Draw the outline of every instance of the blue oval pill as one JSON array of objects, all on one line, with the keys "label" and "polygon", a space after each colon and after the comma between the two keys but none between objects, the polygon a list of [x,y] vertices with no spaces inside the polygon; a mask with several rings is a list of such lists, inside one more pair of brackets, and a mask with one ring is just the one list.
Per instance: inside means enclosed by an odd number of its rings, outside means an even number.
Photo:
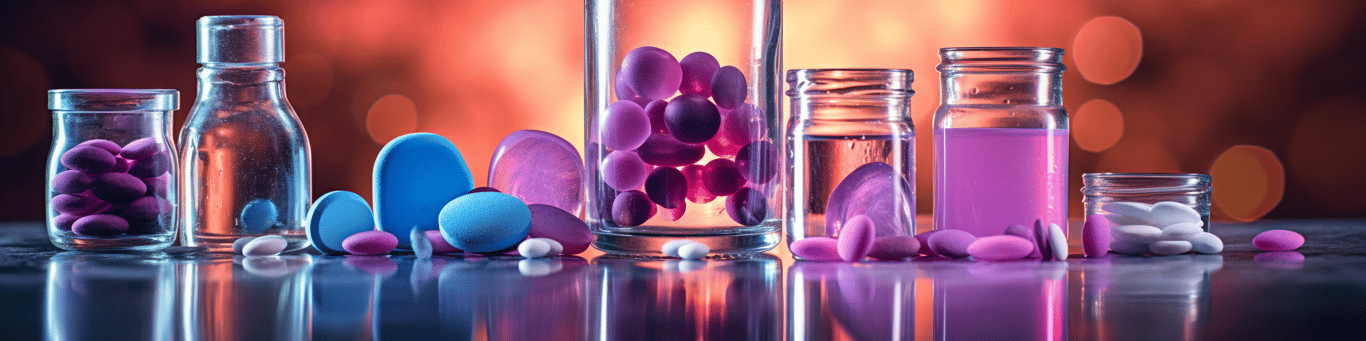
[{"label": "blue oval pill", "polygon": [[527,205],[519,199],[510,195],[496,192],[481,192],[468,194],[452,200],[442,208],[439,217],[440,230],[446,241],[455,247],[470,252],[492,252],[507,249],[526,239],[530,228],[531,214]]},{"label": "blue oval pill", "polygon": [[374,212],[378,229],[391,233],[399,239],[398,248],[410,249],[409,233],[414,226],[427,226],[436,225],[443,206],[468,192],[475,187],[471,172],[458,149],[447,139],[439,135],[428,133],[413,133],[396,138],[388,143],[380,152],[375,163],[373,174]]},{"label": "blue oval pill", "polygon": [[346,191],[332,191],[318,198],[310,209],[307,219],[308,237],[312,245],[319,251],[325,253],[343,253],[342,243],[347,237],[362,232],[374,230],[374,217],[370,207],[364,198],[352,192]]}]

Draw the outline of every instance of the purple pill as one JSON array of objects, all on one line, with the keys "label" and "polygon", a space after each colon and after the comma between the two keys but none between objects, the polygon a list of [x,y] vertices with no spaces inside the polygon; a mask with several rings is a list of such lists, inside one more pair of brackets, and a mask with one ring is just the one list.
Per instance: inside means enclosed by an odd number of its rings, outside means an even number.
[{"label": "purple pill", "polygon": [[617,195],[612,204],[612,222],[619,226],[638,226],[642,224],[654,214],[654,204],[646,194],[637,190],[632,190],[623,192]]},{"label": "purple pill", "polygon": [[874,243],[872,249],[867,256],[879,260],[900,260],[916,256],[921,248],[921,244],[915,236],[892,236],[879,238]]},{"label": "purple pill", "polygon": [[731,160],[722,158],[718,158],[708,162],[703,172],[702,177],[704,185],[708,192],[718,196],[728,196],[733,194],[745,185],[746,182],[739,167]]},{"label": "purple pill", "polygon": [[424,233],[431,243],[433,252],[439,254],[454,253],[461,252],[463,251],[449,244],[442,235],[439,229],[425,230]]},{"label": "purple pill", "polygon": [[705,153],[705,146],[684,143],[667,134],[653,134],[636,150],[640,158],[645,162],[656,166],[679,167],[692,164],[700,160]]},{"label": "purple pill", "polygon": [[650,169],[637,153],[629,151],[614,151],[607,155],[603,160],[601,165],[602,181],[618,191],[626,191],[636,189],[643,185]]},{"label": "purple pill", "polygon": [[90,192],[96,197],[102,200],[112,203],[127,203],[141,197],[147,193],[147,186],[142,180],[132,175],[124,173],[106,173],[95,176]]},{"label": "purple pill", "polygon": [[618,101],[609,105],[600,133],[601,143],[608,148],[617,151],[633,150],[640,146],[650,135],[650,120],[641,106],[631,101]]},{"label": "purple pill", "polygon": [[527,205],[531,213],[531,219],[528,238],[548,238],[560,243],[564,249],[562,253],[567,255],[580,253],[586,250],[592,242],[593,236],[587,224],[576,216],[555,206],[539,204]]},{"label": "purple pill", "polygon": [[502,192],[494,188],[490,187],[477,187],[472,189],[466,194],[472,193],[491,192],[495,192],[502,193]]},{"label": "purple pill", "polygon": [[61,194],[53,197],[52,202],[53,209],[60,213],[78,215],[87,215],[99,212],[112,206],[107,202],[87,193],[80,194]]},{"label": "purple pill", "polygon": [[171,212],[172,206],[170,202],[164,199],[154,196],[143,196],[128,203],[122,210],[127,218],[131,218],[149,220]]},{"label": "purple pill", "polygon": [[748,181],[758,184],[764,184],[770,181],[775,175],[777,171],[776,160],[776,147],[772,142],[766,141],[756,141],[746,145],[739,150],[736,155],[736,163]]},{"label": "purple pill", "polygon": [[681,218],[685,214],[687,205],[681,204],[671,209],[666,209],[660,210],[656,213],[663,218],[669,221],[676,221]]},{"label": "purple pill", "polygon": [[153,138],[149,137],[136,140],[124,146],[119,156],[129,160],[142,160],[164,151],[164,147]]},{"label": "purple pill", "polygon": [[733,109],[745,102],[747,87],[747,81],[744,75],[739,69],[734,66],[725,66],[717,70],[711,81],[711,88],[712,98],[716,101],[716,105],[722,108],[729,109]]},{"label": "purple pill", "polygon": [[143,235],[161,233],[164,231],[162,223],[160,219],[143,219],[129,218],[125,217],[129,225],[128,229],[125,233],[132,235]]},{"label": "purple pill", "polygon": [[643,46],[630,51],[623,60],[620,69],[620,75],[627,84],[636,94],[649,99],[665,99],[670,97],[678,90],[682,80],[682,72],[678,60],[665,50],[650,46]]},{"label": "purple pill", "polygon": [[671,167],[659,167],[652,171],[649,175],[645,183],[645,191],[652,201],[662,207],[668,209],[672,209],[685,204],[687,189],[687,181],[685,175],[680,171]]},{"label": "purple pill", "polygon": [[158,177],[142,179],[148,190],[147,191],[146,195],[153,195],[165,198],[168,197],[169,175],[164,175]]},{"label": "purple pill", "polygon": [[825,225],[827,234],[834,235],[841,229],[841,224],[856,215],[865,215],[873,219],[879,229],[878,236],[902,235],[914,220],[912,187],[906,179],[897,174],[893,167],[888,164],[880,162],[870,162],[855,169],[847,175],[835,186],[827,200]]},{"label": "purple pill", "polygon": [[914,237],[919,241],[920,247],[917,253],[927,256],[938,256],[938,254],[930,248],[928,240],[931,236],[943,230],[933,230],[917,234]]},{"label": "purple pill", "polygon": [[668,133],[667,123],[665,122],[664,113],[669,101],[661,100],[654,100],[645,105],[644,109],[650,121],[651,133]]},{"label": "purple pill", "polygon": [[755,105],[746,103],[735,109],[723,112],[720,127],[716,135],[705,144],[713,154],[723,157],[734,157],[742,147],[752,142],[764,134],[763,114]]},{"label": "purple pill", "polygon": [[977,238],[968,232],[960,230],[943,230],[930,236],[928,240],[931,249],[937,254],[956,259],[971,256],[968,252],[968,248]]},{"label": "purple pill", "polygon": [[704,97],[711,97],[711,85],[712,79],[720,67],[718,60],[713,56],[705,52],[699,51],[688,54],[679,61],[682,74],[682,79],[679,88],[679,93],[696,95]]},{"label": "purple pill", "polygon": [[90,146],[97,147],[103,149],[107,151],[112,155],[119,155],[122,149],[121,149],[120,145],[112,141],[101,139],[93,139],[82,142],[76,146]]},{"label": "purple pill", "polygon": [[702,165],[689,165],[682,168],[681,171],[686,177],[688,185],[687,196],[687,200],[695,203],[704,204],[712,201],[718,196],[706,190],[703,178],[706,167]]},{"label": "purple pill", "polygon": [[582,212],[584,198],[583,193],[583,179],[584,167],[583,160],[575,147],[563,138],[547,132],[532,130],[520,130],[510,134],[501,141],[495,150],[489,169],[488,183],[490,187],[497,188],[529,204],[545,204],[555,206],[576,215]]},{"label": "purple pill", "polygon": [[53,177],[52,184],[52,188],[53,192],[61,194],[74,194],[83,192],[90,189],[94,180],[93,177],[77,170],[68,170],[59,173]]},{"label": "purple pill", "polygon": [[128,160],[122,157],[116,156],[115,159],[115,165],[107,172],[116,172],[125,173],[129,171],[134,161]]},{"label": "purple pill", "polygon": [[127,173],[140,178],[150,178],[160,176],[168,171],[170,167],[170,156],[166,153],[157,153],[147,158],[133,162]]},{"label": "purple pill", "polygon": [[847,262],[856,262],[866,257],[872,250],[875,240],[876,228],[873,221],[865,216],[860,215],[852,218],[848,221],[838,237],[838,251],[841,258]]},{"label": "purple pill", "polygon": [[1031,241],[1031,246],[1035,248],[1031,253],[1030,258],[1038,257],[1042,257],[1035,243],[1038,239],[1035,237],[1033,229],[1019,224],[1015,224],[1007,227],[1004,231],[1004,235],[1011,235],[1020,237],[1025,239]]},{"label": "purple pill", "polygon": [[1265,251],[1276,252],[1290,251],[1300,248],[1305,242],[1304,237],[1297,232],[1286,230],[1270,230],[1259,233],[1253,240],[1253,243],[1257,248]]},{"label": "purple pill", "polygon": [[398,240],[396,236],[385,231],[373,230],[357,233],[348,237],[343,240],[342,246],[345,251],[354,255],[377,255],[389,253],[395,249],[398,244]]},{"label": "purple pill", "polygon": [[727,198],[726,205],[728,215],[735,221],[740,224],[746,226],[756,226],[763,222],[767,217],[767,204],[765,196],[763,192],[751,187],[743,187],[734,194]]},{"label": "purple pill", "polygon": [[670,133],[679,141],[692,144],[702,144],[714,137],[720,126],[720,112],[712,102],[701,96],[685,94],[673,99],[665,108],[664,116],[666,125]]},{"label": "purple pill", "polygon": [[614,87],[617,99],[621,101],[631,101],[643,106],[650,101],[650,100],[638,94],[630,88],[624,77],[624,72],[619,71],[614,79]]},{"label": "purple pill", "polygon": [[841,258],[838,252],[838,242],[836,239],[827,237],[807,237],[792,243],[789,247],[794,256],[804,260],[813,261],[840,261]]},{"label": "purple pill", "polygon": [[108,150],[93,146],[77,146],[63,153],[59,161],[63,166],[89,174],[97,174],[107,171],[115,166],[116,160],[114,156]]},{"label": "purple pill", "polygon": [[972,256],[975,260],[994,261],[1019,259],[1029,256],[1035,249],[1034,242],[1018,236],[1010,235],[995,235],[979,238],[972,242],[966,249],[967,253]]},{"label": "purple pill", "polygon": [[61,230],[66,231],[70,231],[74,223],[79,219],[83,217],[82,215],[64,214],[59,214],[53,218],[53,223]]},{"label": "purple pill", "polygon": [[1042,259],[1045,260],[1052,260],[1053,256],[1052,249],[1049,240],[1049,232],[1046,225],[1042,221],[1041,219],[1037,219],[1034,223],[1034,235],[1037,251],[1039,251]]},{"label": "purple pill", "polygon": [[1108,253],[1112,237],[1111,232],[1111,225],[1107,218],[1099,214],[1093,214],[1086,219],[1083,226],[1083,250],[1086,257],[1095,258],[1103,256]]},{"label": "purple pill", "polygon": [[112,236],[124,233],[129,229],[129,222],[123,218],[114,215],[104,214],[96,214],[80,218],[72,224],[72,231],[78,235],[91,236]]}]

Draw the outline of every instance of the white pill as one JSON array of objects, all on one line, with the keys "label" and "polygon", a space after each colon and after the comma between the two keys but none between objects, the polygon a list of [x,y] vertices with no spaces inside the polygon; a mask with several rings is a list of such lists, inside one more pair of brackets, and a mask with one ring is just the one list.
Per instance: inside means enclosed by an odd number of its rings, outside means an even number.
[{"label": "white pill", "polygon": [[710,252],[709,247],[703,244],[695,242],[690,242],[678,248],[677,252],[679,257],[684,259],[695,260],[705,258]]},{"label": "white pill", "polygon": [[551,246],[543,240],[539,238],[533,238],[522,241],[519,245],[517,249],[520,255],[526,258],[537,258],[544,257],[549,254],[551,250]]},{"label": "white pill", "polygon": [[1150,216],[1153,205],[1137,202],[1127,202],[1122,201],[1118,202],[1113,202],[1103,205],[1102,209],[1110,213],[1138,219],[1142,221],[1147,221]]},{"label": "white pill", "polygon": [[1116,239],[1136,243],[1150,243],[1159,240],[1163,230],[1156,227],[1144,225],[1123,225],[1112,228],[1112,236]]},{"label": "white pill", "polygon": [[1049,235],[1051,250],[1055,260],[1066,260],[1067,258],[1069,249],[1067,239],[1062,229],[1056,224],[1049,224]]},{"label": "white pill", "polygon": [[1103,214],[1104,217],[1109,221],[1111,226],[1134,225],[1145,225],[1149,222],[1140,219],[1116,214]]},{"label": "white pill", "polygon": [[1131,255],[1142,255],[1149,252],[1149,245],[1146,243],[1137,243],[1118,240],[1113,240],[1111,244],[1111,250],[1118,254]]},{"label": "white pill", "polygon": [[550,251],[549,255],[553,256],[557,256],[563,253],[564,249],[563,245],[557,241],[553,239],[547,238],[537,238],[542,239],[550,246]]},{"label": "white pill", "polygon": [[270,256],[277,255],[287,247],[287,241],[282,237],[275,235],[268,235],[253,239],[243,246],[243,254],[247,256]]},{"label": "white pill", "polygon": [[1221,252],[1224,246],[1222,240],[1217,236],[1211,233],[1206,232],[1202,232],[1191,237],[1187,240],[1192,244],[1192,250],[1199,253],[1212,254],[1216,254]]},{"label": "white pill", "polygon": [[430,239],[426,237],[425,230],[418,228],[413,228],[410,232],[410,236],[411,246],[417,258],[422,259],[427,259],[432,257],[433,249]]},{"label": "white pill", "polygon": [[1147,220],[1155,226],[1169,226],[1181,223],[1194,223],[1203,225],[1201,215],[1191,207],[1180,203],[1168,201],[1164,201],[1153,205],[1150,212],[1150,216]]},{"label": "white pill", "polygon": [[1187,240],[1196,235],[1204,232],[1200,226],[1192,223],[1179,223],[1162,228],[1162,233],[1159,239],[1162,240]]},{"label": "white pill", "polygon": [[254,239],[257,237],[242,237],[233,242],[233,247],[234,253],[238,254],[242,254],[245,246]]},{"label": "white pill", "polygon": [[1149,246],[1149,251],[1155,254],[1162,255],[1175,255],[1190,252],[1193,246],[1192,243],[1184,240],[1178,241],[1163,240],[1151,243]]},{"label": "white pill", "polygon": [[677,239],[664,243],[661,248],[661,252],[665,255],[671,257],[680,257],[678,253],[679,248],[682,246],[694,241],[683,239]]}]

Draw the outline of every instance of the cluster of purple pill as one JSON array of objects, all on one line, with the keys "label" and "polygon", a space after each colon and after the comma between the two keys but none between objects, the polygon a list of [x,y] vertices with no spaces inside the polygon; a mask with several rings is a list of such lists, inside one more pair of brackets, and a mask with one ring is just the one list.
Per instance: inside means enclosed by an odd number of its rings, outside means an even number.
[{"label": "cluster of purple pill", "polygon": [[[775,144],[759,138],[765,135],[765,115],[759,107],[745,101],[748,90],[746,77],[740,69],[733,66],[721,67],[716,58],[705,52],[694,52],[679,60],[663,49],[644,45],[626,54],[615,78],[616,101],[608,106],[598,128],[597,140],[607,151],[600,164],[602,181],[612,189],[610,210],[603,208],[618,226],[639,226],[657,213],[657,206],[669,211],[668,219],[677,220],[683,217],[687,201],[704,204],[725,196],[727,213],[737,224],[752,226],[762,223],[768,216],[766,186],[776,175]],[[708,150],[717,158],[699,164]]]},{"label": "cluster of purple pill", "polygon": [[53,176],[51,186],[52,192],[51,207],[58,213],[52,220],[58,228],[83,236],[113,236],[124,234],[136,235],[162,233],[169,227],[165,222],[173,208],[167,197],[170,178],[167,174],[172,160],[167,147],[152,138],[142,138],[122,146],[109,140],[95,139],[83,142],[63,153],[58,160],[64,170]]}]

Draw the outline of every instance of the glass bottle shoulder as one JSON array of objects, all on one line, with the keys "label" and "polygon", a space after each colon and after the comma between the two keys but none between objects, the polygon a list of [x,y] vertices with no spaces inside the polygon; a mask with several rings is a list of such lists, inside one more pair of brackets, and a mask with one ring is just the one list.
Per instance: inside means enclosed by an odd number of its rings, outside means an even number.
[{"label": "glass bottle shoulder", "polygon": [[1069,129],[1069,118],[1064,108],[1059,105],[992,104],[959,104],[957,105],[941,105],[937,110],[933,119],[935,129],[956,128],[1021,128],[1044,129]]}]

